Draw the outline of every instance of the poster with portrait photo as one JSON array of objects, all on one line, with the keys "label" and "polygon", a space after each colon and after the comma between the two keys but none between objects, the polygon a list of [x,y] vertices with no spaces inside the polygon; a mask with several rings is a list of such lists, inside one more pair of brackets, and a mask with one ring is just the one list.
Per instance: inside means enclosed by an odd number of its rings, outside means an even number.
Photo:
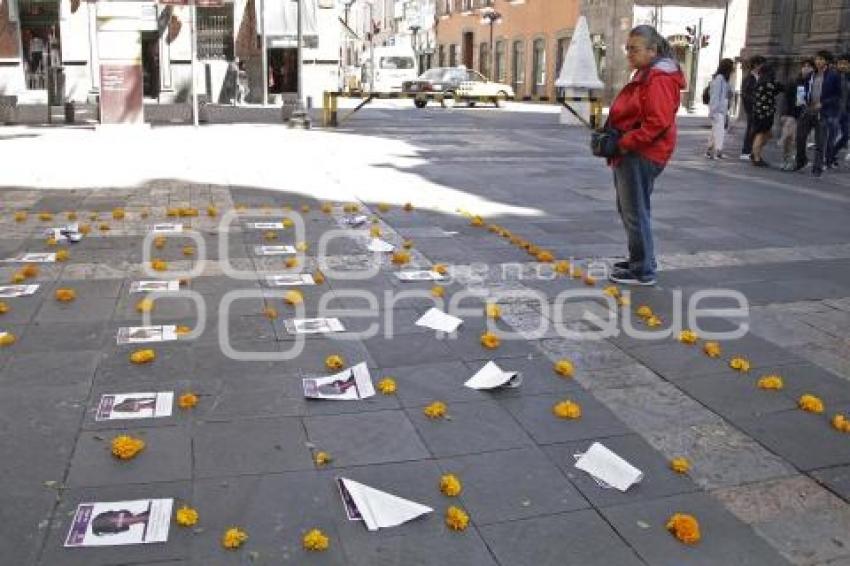
[{"label": "poster with portrait photo", "polygon": [[282,222],[254,222],[252,223],[247,223],[247,227],[258,230],[281,230],[285,228]]},{"label": "poster with portrait photo", "polygon": [[177,340],[176,325],[164,325],[160,326],[120,327],[116,338],[118,344],[134,344],[156,342],[161,342]]},{"label": "poster with portrait photo", "polygon": [[270,275],[265,277],[266,284],[270,287],[290,286],[309,285],[315,285],[315,280],[311,274],[285,274],[281,275]]},{"label": "poster with portrait photo", "polygon": [[285,321],[284,325],[288,333],[293,334],[316,334],[323,333],[344,332],[345,328],[341,321],[337,318],[310,318],[306,319],[290,319]]},{"label": "poster with portrait photo", "polygon": [[32,252],[28,253],[24,253],[12,258],[4,260],[6,262],[35,263],[52,263],[56,261],[56,254],[52,252],[49,253],[45,252]]},{"label": "poster with portrait photo", "polygon": [[280,245],[268,246],[262,245],[264,246],[255,246],[254,251],[255,255],[265,256],[280,255],[295,255],[297,252],[294,246],[288,245]]},{"label": "poster with portrait photo", "polygon": [[314,378],[306,378],[302,380],[304,396],[311,399],[344,400],[355,400],[364,399],[375,395],[374,389],[366,362],[362,362],[337,374],[329,376]]},{"label": "poster with portrait photo", "polygon": [[169,417],[172,413],[173,400],[174,394],[172,390],[162,392],[141,392],[118,394],[102,394],[95,417],[96,421],[139,419]]},{"label": "poster with portrait photo", "polygon": [[416,270],[412,271],[408,271],[396,272],[396,277],[401,281],[405,282],[428,281],[442,281],[446,279],[445,276],[435,271],[425,270]]},{"label": "poster with portrait photo", "polygon": [[179,290],[179,280],[147,280],[145,281],[136,281],[131,284],[130,291],[131,294],[148,292],[175,292]]},{"label": "poster with portrait photo", "polygon": [[183,224],[177,223],[162,223],[153,225],[152,230],[153,233],[161,234],[166,233],[182,233],[183,229]]},{"label": "poster with portrait photo", "polygon": [[38,283],[29,285],[8,285],[0,286],[0,299],[21,297],[33,295],[39,287]]},{"label": "poster with portrait photo", "polygon": [[173,504],[173,499],[144,499],[128,501],[84,503],[78,504],[64,547],[84,547],[155,543],[167,542]]}]

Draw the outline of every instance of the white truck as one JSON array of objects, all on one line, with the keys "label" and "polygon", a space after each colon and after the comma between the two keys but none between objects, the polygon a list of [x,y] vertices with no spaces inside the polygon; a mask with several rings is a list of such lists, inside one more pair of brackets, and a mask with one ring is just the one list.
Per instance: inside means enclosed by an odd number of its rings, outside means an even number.
[{"label": "white truck", "polygon": [[373,91],[379,93],[401,92],[403,81],[415,80],[418,76],[416,57],[412,49],[400,47],[374,47],[373,52],[374,64],[374,87],[372,83],[373,62],[370,58],[365,61],[362,67],[361,88],[367,92]]}]

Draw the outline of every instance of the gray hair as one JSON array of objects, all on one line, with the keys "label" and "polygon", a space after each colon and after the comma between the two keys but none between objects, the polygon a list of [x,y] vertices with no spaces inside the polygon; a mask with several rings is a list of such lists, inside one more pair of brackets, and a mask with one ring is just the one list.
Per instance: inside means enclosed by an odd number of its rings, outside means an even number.
[{"label": "gray hair", "polygon": [[647,25],[639,25],[630,30],[629,37],[640,37],[644,39],[647,48],[655,50],[659,58],[675,58],[673,52],[672,48],[669,43],[653,26]]}]

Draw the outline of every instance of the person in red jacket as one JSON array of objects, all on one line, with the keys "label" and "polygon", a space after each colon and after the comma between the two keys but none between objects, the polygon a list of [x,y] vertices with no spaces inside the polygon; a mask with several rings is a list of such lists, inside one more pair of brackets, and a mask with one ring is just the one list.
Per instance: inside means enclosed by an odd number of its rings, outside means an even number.
[{"label": "person in red jacket", "polygon": [[685,86],[685,78],[673,55],[670,45],[652,26],[640,25],[631,30],[626,47],[628,60],[634,71],[631,81],[624,86],[611,105],[608,125],[620,133],[616,154],[608,161],[613,169],[618,211],[627,233],[629,260],[615,263],[609,278],[614,282],[632,285],[654,285],[656,281],[656,265],[651,227],[650,200],[656,178],[660,175],[675,149],[677,134],[675,120],[680,101],[680,92]]}]

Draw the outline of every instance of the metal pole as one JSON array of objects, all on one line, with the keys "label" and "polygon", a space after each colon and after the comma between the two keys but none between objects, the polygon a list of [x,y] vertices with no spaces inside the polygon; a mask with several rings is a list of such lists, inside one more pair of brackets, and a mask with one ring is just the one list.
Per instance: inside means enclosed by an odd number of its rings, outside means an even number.
[{"label": "metal pole", "polygon": [[268,57],[267,40],[265,30],[265,5],[264,0],[259,0],[260,12],[260,24],[261,46],[261,64],[262,68],[261,72],[262,80],[262,97],[261,101],[264,107],[268,104],[268,91],[269,87],[268,82]]},{"label": "metal pole", "polygon": [[373,7],[373,3],[369,1],[369,24],[370,28],[369,32],[370,44],[370,93],[374,92],[375,65],[374,56],[374,28]]},{"label": "metal pole", "polygon": [[197,33],[196,29],[197,23],[196,4],[196,0],[190,0],[190,7],[191,29],[190,37],[191,43],[191,66],[193,123],[196,128],[199,124],[199,109],[197,91],[196,62],[197,56]]},{"label": "metal pole", "polygon": [[303,82],[302,78],[303,68],[303,56],[302,47],[303,41],[302,18],[302,4],[303,0],[297,0],[297,87],[297,103],[296,107],[300,109],[304,109],[303,100],[303,93],[302,86]]},{"label": "metal pole", "polygon": [[719,60],[723,59],[727,26],[729,10],[729,0],[726,0],[725,6],[724,17],[721,36],[720,45],[720,49]]},{"label": "metal pole", "polygon": [[494,27],[495,21],[491,18],[489,24],[489,50],[490,60],[488,63],[488,72],[491,81],[495,81],[495,71],[494,69],[495,65],[494,42]]}]

